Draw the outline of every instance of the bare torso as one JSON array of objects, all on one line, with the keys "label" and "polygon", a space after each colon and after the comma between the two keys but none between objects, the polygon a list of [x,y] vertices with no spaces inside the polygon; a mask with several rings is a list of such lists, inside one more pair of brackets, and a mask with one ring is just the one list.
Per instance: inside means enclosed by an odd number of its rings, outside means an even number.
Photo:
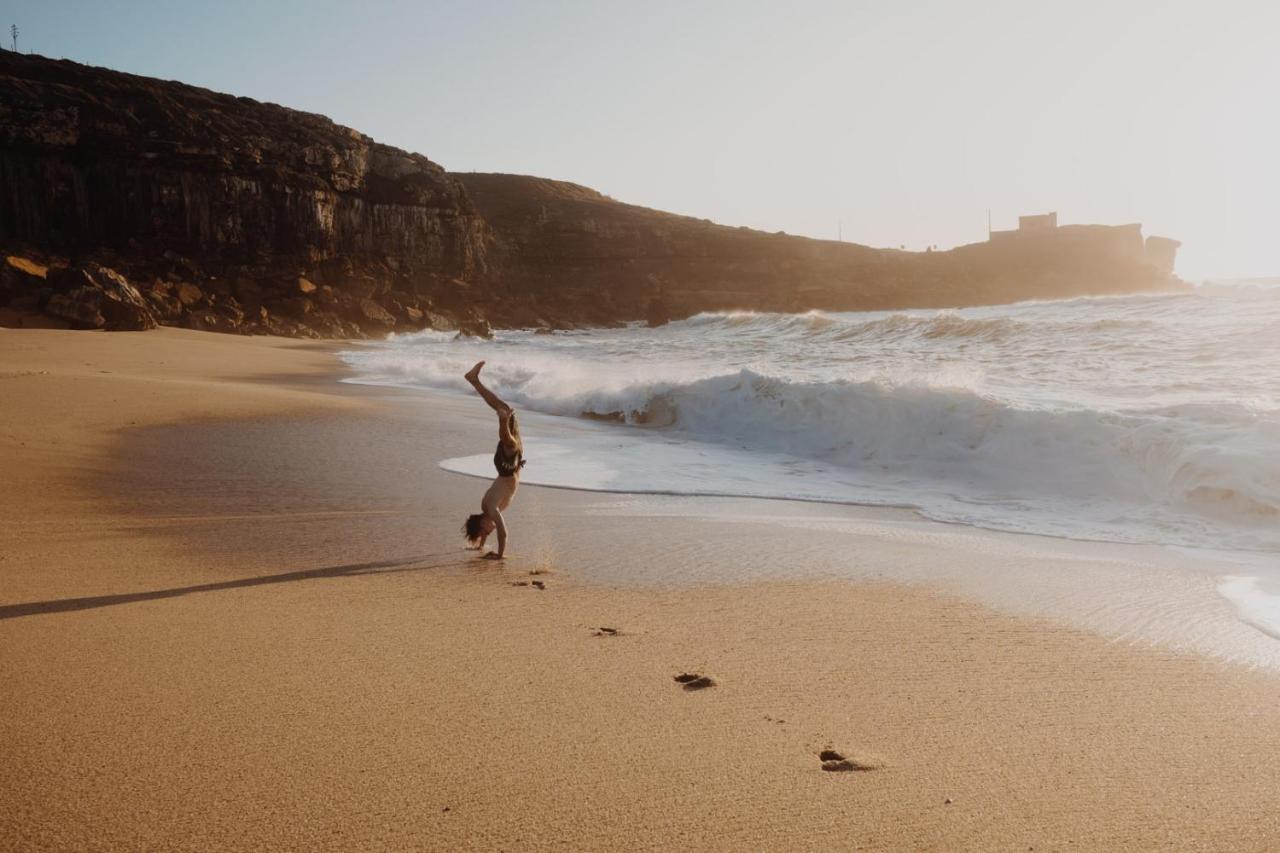
[{"label": "bare torso", "polygon": [[493,509],[504,510],[509,506],[518,487],[519,473],[511,476],[497,476],[482,498],[482,510],[487,512]]}]

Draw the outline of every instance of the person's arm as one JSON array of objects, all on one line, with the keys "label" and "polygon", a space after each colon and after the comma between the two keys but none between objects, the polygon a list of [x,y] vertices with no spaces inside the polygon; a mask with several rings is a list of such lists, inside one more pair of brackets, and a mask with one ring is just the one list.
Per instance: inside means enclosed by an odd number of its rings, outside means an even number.
[{"label": "person's arm", "polygon": [[498,550],[496,553],[492,552],[484,556],[491,559],[503,559],[505,555],[506,544],[507,540],[507,529],[501,511],[495,508],[489,512],[495,523],[498,542]]}]

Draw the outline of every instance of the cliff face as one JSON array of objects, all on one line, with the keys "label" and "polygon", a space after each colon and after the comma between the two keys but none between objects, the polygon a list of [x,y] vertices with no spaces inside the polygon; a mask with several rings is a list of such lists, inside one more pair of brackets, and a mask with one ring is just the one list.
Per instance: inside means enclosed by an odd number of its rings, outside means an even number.
[{"label": "cliff face", "polygon": [[545,314],[572,313],[596,319],[644,317],[647,311],[681,317],[698,311],[744,308],[783,311],[812,309],[863,310],[916,307],[946,307],[1150,289],[1173,286],[1171,254],[1167,263],[1152,263],[1144,249],[1140,226],[1066,226],[1046,231],[1014,233],[1008,238],[939,252],[905,252],[730,227],[621,203],[582,186],[519,175],[460,173],[455,176],[465,186],[494,233],[489,259],[491,276],[511,292],[534,300]]},{"label": "cliff face", "polygon": [[[153,279],[201,288],[200,308],[222,308],[228,318],[247,309],[261,321],[260,303],[274,304],[283,332],[291,324],[339,332],[342,324],[378,328],[388,324],[374,307],[343,303],[345,294],[374,301],[383,314],[428,309],[433,296],[444,296],[484,270],[485,226],[463,190],[441,167],[420,155],[394,149],[319,116],[187,86],[9,52],[0,52],[0,240],[73,260],[104,255],[147,289]],[[318,301],[319,288],[328,286],[331,306]],[[394,291],[401,297],[393,306],[385,297]],[[299,276],[316,286],[298,285]]]},{"label": "cliff face", "polygon": [[774,311],[941,307],[1170,287],[1177,241],[1142,238],[1140,227],[1071,226],[1000,234],[997,239],[944,252],[912,253],[735,228],[621,203],[576,184],[504,174],[450,174],[421,155],[399,151],[319,116],[179,84],[0,50],[0,306],[42,311],[76,327],[142,329],[161,323],[224,331],[350,337],[430,327],[485,334],[490,320],[504,326],[563,326],[668,319],[706,310],[743,308]]}]

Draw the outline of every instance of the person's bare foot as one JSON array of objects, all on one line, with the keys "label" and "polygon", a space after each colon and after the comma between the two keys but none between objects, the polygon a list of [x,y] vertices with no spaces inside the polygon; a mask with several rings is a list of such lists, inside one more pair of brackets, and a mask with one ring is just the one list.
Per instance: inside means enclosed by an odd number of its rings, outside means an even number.
[{"label": "person's bare foot", "polygon": [[471,370],[466,373],[465,377],[469,383],[475,383],[478,379],[481,370],[486,362],[482,360],[475,364]]}]

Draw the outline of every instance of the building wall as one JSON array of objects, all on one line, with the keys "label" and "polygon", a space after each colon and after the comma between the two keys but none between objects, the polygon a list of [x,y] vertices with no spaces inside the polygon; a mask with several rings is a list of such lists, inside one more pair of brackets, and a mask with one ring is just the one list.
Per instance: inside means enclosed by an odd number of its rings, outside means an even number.
[{"label": "building wall", "polygon": [[1176,253],[1182,242],[1173,239],[1156,236],[1151,236],[1146,239],[1145,246],[1145,259],[1162,272],[1169,274],[1173,272],[1176,260]]},{"label": "building wall", "polygon": [[1049,230],[1057,227],[1057,212],[1035,215],[1027,215],[1019,217],[1019,230],[1027,231],[1032,230]]}]

